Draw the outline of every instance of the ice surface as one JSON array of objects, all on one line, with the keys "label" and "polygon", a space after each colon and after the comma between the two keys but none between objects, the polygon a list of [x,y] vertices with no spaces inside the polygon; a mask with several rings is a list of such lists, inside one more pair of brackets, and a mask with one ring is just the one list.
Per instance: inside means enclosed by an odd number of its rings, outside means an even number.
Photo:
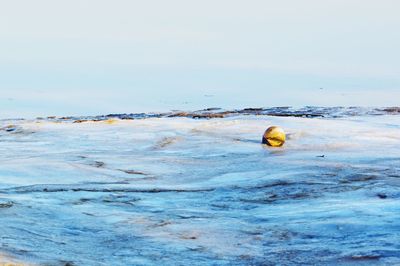
[{"label": "ice surface", "polygon": [[[320,113],[322,117],[306,118],[288,114],[273,116],[238,113],[215,119],[190,119],[194,116],[138,116],[133,119],[94,119],[102,121],[78,121],[74,119],[4,120],[0,122],[0,248],[3,252],[32,263],[52,265],[64,265],[68,262],[78,265],[243,265],[311,264],[378,265],[400,264],[400,115],[383,113],[376,109],[353,112],[333,109],[323,110],[309,109],[311,113]],[[288,134],[288,140],[283,148],[270,148],[260,145],[262,133],[269,125],[280,125]]]}]

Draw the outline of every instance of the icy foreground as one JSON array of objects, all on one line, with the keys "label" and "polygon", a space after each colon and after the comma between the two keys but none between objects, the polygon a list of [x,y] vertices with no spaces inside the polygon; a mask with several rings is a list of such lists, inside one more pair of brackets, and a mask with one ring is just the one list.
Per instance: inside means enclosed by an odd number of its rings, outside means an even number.
[{"label": "icy foreground", "polygon": [[[111,120],[76,123],[55,120],[15,121],[1,121],[0,142],[0,251],[32,263],[51,265],[135,265],[274,265],[308,264],[379,265],[400,264],[400,115],[362,115],[333,118],[311,118],[244,115],[206,120],[183,117],[162,117],[133,120]],[[280,125],[288,133],[289,139],[283,148],[266,148],[259,144],[264,130],[271,125]]]}]

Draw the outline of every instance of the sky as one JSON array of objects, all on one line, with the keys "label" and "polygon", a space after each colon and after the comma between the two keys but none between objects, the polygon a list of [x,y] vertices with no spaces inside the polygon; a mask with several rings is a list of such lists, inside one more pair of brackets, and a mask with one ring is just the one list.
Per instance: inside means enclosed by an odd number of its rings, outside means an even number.
[{"label": "sky", "polygon": [[294,106],[315,105],[326,106],[349,105],[372,106],[389,106],[400,105],[400,31],[400,2],[396,0],[276,0],[201,0],[148,0],[144,1],[128,0],[16,0],[10,1],[0,0],[0,117],[31,117],[51,115],[89,115],[111,113],[162,111],[175,109],[188,110],[210,107],[234,108],[289,105]]}]

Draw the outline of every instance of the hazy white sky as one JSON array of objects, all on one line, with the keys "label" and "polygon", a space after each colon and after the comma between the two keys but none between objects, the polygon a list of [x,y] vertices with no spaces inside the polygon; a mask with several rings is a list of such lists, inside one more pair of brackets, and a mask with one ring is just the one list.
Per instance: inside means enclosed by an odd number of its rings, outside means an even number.
[{"label": "hazy white sky", "polygon": [[396,0],[282,0],[278,1],[260,0],[204,0],[200,1],[182,0],[157,1],[113,0],[0,0],[0,112],[0,116],[21,115],[67,114],[132,111],[215,106],[276,105],[304,105],[308,104],[329,105],[396,105],[400,95],[400,15],[400,2]]}]

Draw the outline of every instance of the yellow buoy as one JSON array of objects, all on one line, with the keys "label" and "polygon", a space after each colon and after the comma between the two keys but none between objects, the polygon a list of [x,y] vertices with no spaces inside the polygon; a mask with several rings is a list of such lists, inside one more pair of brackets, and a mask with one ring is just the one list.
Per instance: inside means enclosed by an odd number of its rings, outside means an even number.
[{"label": "yellow buoy", "polygon": [[282,128],[274,126],[270,126],[265,132],[263,136],[262,143],[273,147],[280,147],[285,143],[286,137],[284,130]]}]

